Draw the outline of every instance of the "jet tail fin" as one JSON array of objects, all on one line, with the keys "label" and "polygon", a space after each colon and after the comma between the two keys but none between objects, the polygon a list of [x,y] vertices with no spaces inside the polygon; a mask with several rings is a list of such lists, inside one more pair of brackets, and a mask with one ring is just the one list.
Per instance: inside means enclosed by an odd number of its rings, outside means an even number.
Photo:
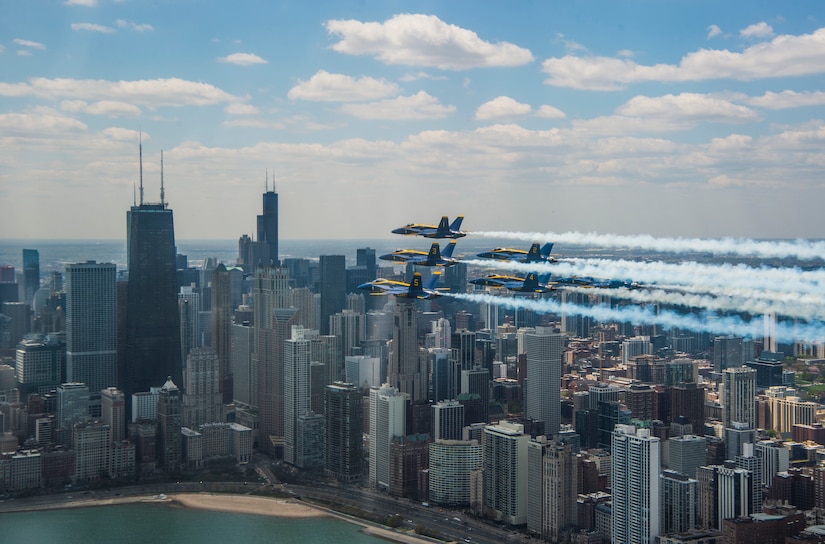
[{"label": "jet tail fin", "polygon": [[438,265],[441,260],[441,255],[439,243],[435,242],[432,245],[427,258],[427,265],[434,266]]},{"label": "jet tail fin", "polygon": [[529,273],[523,282],[522,291],[533,291],[537,290],[539,282],[537,277],[535,273]]},{"label": "jet tail fin", "polygon": [[454,249],[455,249],[456,244],[456,240],[451,240],[441,255],[446,258],[452,258]]},{"label": "jet tail fin", "polygon": [[545,259],[549,257],[552,251],[553,243],[547,243],[541,248],[540,253]]},{"label": "jet tail fin", "polygon": [[451,231],[460,231],[460,228],[464,217],[463,215],[459,215],[453,222],[449,227]]}]

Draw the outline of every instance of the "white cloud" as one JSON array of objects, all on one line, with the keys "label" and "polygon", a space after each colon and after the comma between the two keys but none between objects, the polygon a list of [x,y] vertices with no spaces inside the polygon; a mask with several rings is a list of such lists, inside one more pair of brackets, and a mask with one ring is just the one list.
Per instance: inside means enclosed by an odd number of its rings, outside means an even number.
[{"label": "white cloud", "polygon": [[774,36],[773,28],[765,22],[755,23],[739,31],[740,37],[747,38],[768,38]]},{"label": "white cloud", "polygon": [[111,127],[101,131],[101,134],[114,141],[133,143],[141,139],[144,141],[150,140],[151,136],[147,133],[142,131],[138,131],[116,127]]},{"label": "white cloud", "polygon": [[479,106],[475,113],[474,118],[478,120],[504,119],[518,117],[522,117],[530,114],[532,110],[531,105],[520,103],[508,96],[499,96]]},{"label": "white cloud", "polygon": [[248,104],[234,102],[226,106],[225,112],[232,115],[252,115],[259,114],[260,110],[256,107],[252,105]]},{"label": "white cloud", "polygon": [[335,74],[320,70],[307,81],[301,81],[289,90],[288,97],[294,100],[323,101],[360,101],[380,99],[398,94],[400,90],[397,84],[381,79],[377,79],[365,76],[357,79],[343,74]]},{"label": "white cloud", "polygon": [[561,42],[564,46],[566,53],[574,53],[578,51],[586,51],[587,49],[584,45],[572,40],[566,39],[564,33],[557,33],[556,36],[557,40]]},{"label": "white cloud", "polygon": [[94,7],[97,3],[96,0],[67,0],[63,3],[66,5],[74,5],[90,7]]},{"label": "white cloud", "polygon": [[47,48],[44,44],[34,41],[16,38],[11,41],[19,46],[31,48],[40,50],[44,50]]},{"label": "white cloud", "polygon": [[244,66],[259,64],[266,64],[269,62],[255,54],[249,53],[235,53],[224,57],[219,57],[215,60],[219,61],[217,62],[234,64]]},{"label": "white cloud", "polygon": [[533,55],[529,50],[506,42],[493,43],[482,40],[475,32],[445,23],[435,16],[419,14],[399,14],[383,22],[363,22],[355,20],[329,20],[324,25],[330,34],[341,38],[331,48],[338,52],[353,55],[370,55],[387,64],[396,65],[428,66],[448,70],[460,70],[479,67],[508,66],[520,66],[533,61]]},{"label": "white cloud", "polygon": [[760,97],[753,97],[746,100],[750,105],[771,109],[784,109],[797,107],[818,106],[825,105],[825,92],[821,91],[809,92],[811,91],[797,92],[790,90],[786,90],[779,93],[769,91]]},{"label": "white cloud", "polygon": [[701,121],[739,123],[756,120],[758,116],[754,111],[744,106],[736,104],[724,99],[704,94],[690,93],[683,93],[678,95],[668,95],[657,97],[636,96],[618,108],[615,112],[622,115],[645,118],[651,118],[670,119],[676,121]]},{"label": "white cloud", "polygon": [[618,51],[617,52],[617,56],[621,57],[630,58],[634,56],[636,54],[631,50],[627,49],[623,49]]},{"label": "white cloud", "polygon": [[698,81],[727,78],[744,81],[767,78],[802,76],[825,73],[825,27],[810,34],[777,36],[772,41],[752,45],[740,53],[726,50],[702,49],[685,55],[678,65],[667,64],[641,65],[629,60],[607,57],[587,57],[567,56],[560,58],[549,58],[542,63],[542,70],[548,75],[545,84],[563,87],[594,90],[618,90],[627,84],[654,81],[665,82]]},{"label": "white cloud", "polygon": [[1,43],[0,46],[0,54],[2,54],[5,50],[5,45],[4,47]]},{"label": "white cloud", "polygon": [[720,27],[714,24],[713,24],[709,26],[708,25],[706,39],[710,39],[720,35],[722,34],[722,31]]},{"label": "white cloud", "polygon": [[72,23],[71,26],[72,30],[78,30],[95,32],[104,33],[114,33],[115,31],[113,28],[102,25],[91,23],[83,22],[85,23]]},{"label": "white cloud", "polygon": [[174,78],[147,80],[123,81],[93,80],[32,78],[26,83],[0,83],[0,96],[36,96],[44,98],[71,98],[89,101],[104,100],[112,100],[148,106],[184,106],[188,105],[201,106],[227,102],[239,101],[239,98],[209,84]]},{"label": "white cloud", "polygon": [[552,119],[558,119],[565,118],[566,114],[562,111],[552,106],[548,105],[541,105],[536,112],[536,116],[543,118]]},{"label": "white cloud", "polygon": [[437,76],[429,74],[425,72],[420,72],[413,74],[406,74],[400,78],[400,81],[405,82],[411,82],[423,79],[432,80],[445,80],[448,78],[445,76]]},{"label": "white cloud", "polygon": [[29,50],[19,50],[15,53],[19,56],[32,56],[32,52]]},{"label": "white cloud", "polygon": [[152,25],[144,23],[140,24],[125,20],[121,19],[116,19],[116,25],[121,28],[125,28],[140,32],[153,31]]},{"label": "white cloud", "polygon": [[61,108],[63,111],[84,113],[94,115],[103,115],[111,117],[132,116],[138,116],[141,112],[140,108],[132,104],[124,102],[108,100],[104,100],[92,103],[88,103],[82,100],[65,100],[61,102]]},{"label": "white cloud", "polygon": [[49,108],[38,108],[24,113],[14,113],[0,114],[0,126],[4,126],[4,135],[20,135],[31,138],[41,138],[53,135],[67,133],[74,133],[87,130],[87,126],[83,123]]},{"label": "white cloud", "polygon": [[443,105],[434,97],[423,91],[419,91],[416,95],[408,96],[402,96],[375,102],[360,104],[345,104],[340,109],[345,113],[363,119],[401,120],[436,119],[441,119],[455,112],[456,108],[452,105]]}]

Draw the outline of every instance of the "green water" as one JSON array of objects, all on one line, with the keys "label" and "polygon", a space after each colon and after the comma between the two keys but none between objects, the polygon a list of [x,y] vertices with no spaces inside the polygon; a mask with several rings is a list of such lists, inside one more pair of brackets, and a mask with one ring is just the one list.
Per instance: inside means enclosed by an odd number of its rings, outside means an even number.
[{"label": "green water", "polygon": [[62,544],[86,544],[104,542],[115,544],[173,543],[178,544],[212,543],[233,544],[294,544],[304,543],[317,544],[376,544],[385,541],[360,533],[360,527],[337,519],[309,518],[302,519],[191,510],[166,505],[130,504],[86,508],[0,514],[0,541],[8,544],[51,542]]}]

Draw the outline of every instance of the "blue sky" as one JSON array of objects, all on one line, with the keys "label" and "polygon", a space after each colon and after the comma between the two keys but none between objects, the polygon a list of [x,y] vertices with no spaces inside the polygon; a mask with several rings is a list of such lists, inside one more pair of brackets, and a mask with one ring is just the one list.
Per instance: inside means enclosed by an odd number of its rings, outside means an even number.
[{"label": "blue sky", "polygon": [[280,197],[282,238],[380,238],[402,224],[464,214],[468,231],[587,232],[698,237],[823,238],[825,106],[825,7],[819,2],[592,1],[550,2],[428,1],[416,2],[116,1],[110,0],[0,1],[0,238],[125,238],[125,216],[138,181],[138,137],[142,130],[146,200],[159,199],[160,153],[163,149],[166,197],[175,213],[176,237],[231,239],[254,231],[266,177],[274,177]]}]

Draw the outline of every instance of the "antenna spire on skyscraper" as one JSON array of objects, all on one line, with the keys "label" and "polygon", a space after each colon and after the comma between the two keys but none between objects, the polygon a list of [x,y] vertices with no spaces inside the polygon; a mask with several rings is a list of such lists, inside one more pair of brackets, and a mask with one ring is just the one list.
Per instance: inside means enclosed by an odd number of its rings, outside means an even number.
[{"label": "antenna spire on skyscraper", "polygon": [[142,129],[139,133],[139,151],[140,173],[140,205],[143,205],[144,197],[143,179],[142,158]]},{"label": "antenna spire on skyscraper", "polygon": [[160,192],[161,204],[164,208],[165,206],[165,193],[164,188],[163,165],[163,150],[161,150],[161,188]]}]

